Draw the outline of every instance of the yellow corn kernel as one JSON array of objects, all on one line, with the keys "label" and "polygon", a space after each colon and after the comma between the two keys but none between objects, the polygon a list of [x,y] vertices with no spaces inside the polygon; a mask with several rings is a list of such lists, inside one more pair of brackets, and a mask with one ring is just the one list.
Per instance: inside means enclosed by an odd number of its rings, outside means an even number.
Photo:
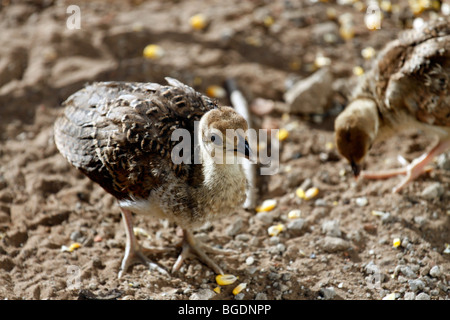
[{"label": "yellow corn kernel", "polygon": [[247,284],[246,283],[242,283],[240,284],[234,288],[232,292],[234,296],[238,294],[247,287]]},{"label": "yellow corn kernel", "polygon": [[383,298],[381,299],[383,300],[395,300],[395,293],[392,293],[387,295]]},{"label": "yellow corn kernel", "polygon": [[297,188],[296,193],[297,196],[302,199],[305,199],[305,192],[302,188],[298,187],[300,188]]},{"label": "yellow corn kernel", "polygon": [[222,286],[227,285],[229,285],[235,282],[235,281],[239,278],[235,276],[230,274],[224,274],[222,275],[217,275],[216,278],[216,282],[217,284]]},{"label": "yellow corn kernel", "polygon": [[270,16],[269,15],[265,17],[264,18],[263,22],[266,27],[269,27],[274,24],[274,19]]},{"label": "yellow corn kernel", "polygon": [[364,59],[369,60],[373,58],[374,57],[376,52],[374,48],[372,47],[367,47],[361,50],[361,54]]},{"label": "yellow corn kernel", "polygon": [[256,207],[256,211],[259,212],[265,212],[270,211],[274,209],[277,203],[276,200],[272,199],[270,199],[263,201],[263,202],[260,206]]},{"label": "yellow corn kernel", "polygon": [[333,142],[327,142],[325,145],[325,149],[328,151],[330,151],[334,149],[334,145]]},{"label": "yellow corn kernel", "polygon": [[192,28],[196,30],[203,30],[207,25],[207,19],[205,15],[201,14],[196,14],[190,18],[189,22]]},{"label": "yellow corn kernel", "polygon": [[289,134],[288,130],[284,129],[285,128],[281,128],[278,132],[277,136],[279,141],[283,141],[287,139],[289,135]]},{"label": "yellow corn kernel", "polygon": [[289,68],[294,71],[296,71],[300,70],[301,66],[301,61],[299,60],[294,60],[289,63]]},{"label": "yellow corn kernel", "polygon": [[337,14],[335,9],[330,7],[328,9],[327,7],[326,14],[327,18],[331,20],[336,18],[336,16]]},{"label": "yellow corn kernel", "polygon": [[71,252],[72,252],[77,249],[81,247],[81,244],[77,242],[73,243],[68,247],[64,245],[61,247],[61,251],[66,252],[64,251]]},{"label": "yellow corn kernel", "polygon": [[319,55],[319,56],[316,57],[314,63],[315,67],[319,68],[330,65],[331,63],[331,59],[327,57]]},{"label": "yellow corn kernel", "polygon": [[319,189],[315,187],[311,187],[313,188],[309,188],[305,193],[305,197],[304,198],[305,200],[309,200],[317,196],[319,192]]},{"label": "yellow corn kernel", "polygon": [[291,210],[288,214],[288,218],[291,219],[296,219],[301,217],[301,210],[297,209],[293,210]]},{"label": "yellow corn kernel", "polygon": [[215,287],[213,290],[215,293],[220,294],[221,292],[221,288],[218,286],[219,287]]},{"label": "yellow corn kernel", "polygon": [[134,235],[137,236],[143,236],[149,238],[150,238],[150,236],[147,232],[147,231],[142,228],[138,227],[134,227],[133,230]]},{"label": "yellow corn kernel", "polygon": [[222,98],[226,97],[226,91],[223,87],[216,85],[211,85],[206,89],[206,93],[209,97],[216,98]]},{"label": "yellow corn kernel", "polygon": [[271,236],[277,236],[280,232],[284,230],[284,228],[285,228],[283,224],[277,224],[279,225],[275,225],[268,228],[268,234]]},{"label": "yellow corn kernel", "polygon": [[364,69],[360,66],[355,66],[353,69],[353,74],[357,76],[360,76],[364,74]]},{"label": "yellow corn kernel", "polygon": [[384,11],[387,12],[391,12],[392,10],[392,3],[388,0],[382,0],[380,4],[380,8]]},{"label": "yellow corn kernel", "polygon": [[353,25],[349,23],[346,23],[342,24],[339,30],[340,36],[345,40],[349,40],[354,38],[355,32]]},{"label": "yellow corn kernel", "polygon": [[393,247],[396,248],[400,246],[401,245],[401,241],[400,238],[395,238],[393,241]]},{"label": "yellow corn kernel", "polygon": [[143,51],[143,56],[148,59],[157,59],[161,58],[164,54],[164,50],[161,46],[154,44],[150,44],[145,47]]}]

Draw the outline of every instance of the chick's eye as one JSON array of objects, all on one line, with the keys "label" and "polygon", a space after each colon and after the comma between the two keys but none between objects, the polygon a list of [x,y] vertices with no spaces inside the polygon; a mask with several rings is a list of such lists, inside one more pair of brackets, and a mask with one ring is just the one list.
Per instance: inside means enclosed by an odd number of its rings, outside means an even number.
[{"label": "chick's eye", "polygon": [[216,145],[221,145],[222,143],[222,141],[220,137],[216,134],[212,134],[210,137],[210,141],[214,143]]}]

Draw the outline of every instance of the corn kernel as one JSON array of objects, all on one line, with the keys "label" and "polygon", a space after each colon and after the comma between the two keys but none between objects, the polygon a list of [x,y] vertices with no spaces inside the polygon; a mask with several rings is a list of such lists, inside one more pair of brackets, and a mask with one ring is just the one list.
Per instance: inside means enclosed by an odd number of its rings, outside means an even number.
[{"label": "corn kernel", "polygon": [[268,27],[270,27],[272,24],[273,26],[274,20],[271,16],[266,16],[263,21],[265,26]]},{"label": "corn kernel", "polygon": [[164,49],[158,45],[153,44],[149,44],[151,45],[148,45],[144,48],[143,53],[144,57],[150,59],[157,59],[161,58],[164,54]]},{"label": "corn kernel", "polygon": [[326,12],[327,18],[331,20],[336,18],[336,10],[334,8],[328,7],[330,8],[327,8]]},{"label": "corn kernel", "polygon": [[334,145],[333,142],[327,142],[325,145],[325,149],[328,151],[330,151],[334,149]]},{"label": "corn kernel", "polygon": [[331,63],[331,59],[327,57],[319,55],[319,56],[316,57],[314,63],[315,67],[319,68],[330,65]]},{"label": "corn kernel", "polygon": [[296,193],[297,196],[302,199],[305,199],[305,192],[302,188],[298,187],[300,188],[297,188]]},{"label": "corn kernel", "polygon": [[226,95],[226,91],[223,87],[215,85],[211,85],[213,86],[209,86],[206,90],[206,94],[211,97],[214,98],[224,98]]},{"label": "corn kernel", "polygon": [[317,196],[319,192],[319,189],[315,187],[311,187],[313,188],[309,188],[305,193],[305,197],[304,198],[305,200],[309,200]]},{"label": "corn kernel", "polygon": [[367,60],[372,59],[374,57],[376,52],[374,48],[372,47],[367,47],[363,49],[362,48],[361,53],[362,57]]},{"label": "corn kernel", "polygon": [[350,23],[346,23],[342,25],[341,26],[339,30],[340,36],[345,40],[349,40],[354,38],[355,32],[353,25],[349,24]]},{"label": "corn kernel", "polygon": [[238,294],[247,287],[247,284],[246,283],[242,283],[240,284],[234,288],[232,292],[234,296]]},{"label": "corn kernel", "polygon": [[357,76],[360,76],[364,74],[364,69],[360,66],[355,66],[352,71],[353,71],[353,74]]},{"label": "corn kernel", "polygon": [[215,287],[213,290],[215,293],[220,294],[221,292],[221,288],[219,287]]},{"label": "corn kernel", "polygon": [[293,210],[291,210],[288,214],[288,218],[291,219],[296,219],[301,217],[301,210],[297,209]]},{"label": "corn kernel", "polygon": [[369,14],[366,14],[364,19],[367,29],[372,30],[372,31],[381,28],[381,13],[373,13]]},{"label": "corn kernel", "polygon": [[393,241],[393,247],[396,248],[400,246],[401,245],[401,241],[400,238],[395,238]]},{"label": "corn kernel", "polygon": [[61,247],[61,251],[66,252],[72,252],[77,249],[81,247],[81,244],[77,242],[73,243],[68,247],[64,245]]},{"label": "corn kernel", "polygon": [[216,282],[217,284],[222,286],[225,285],[229,285],[235,282],[235,281],[239,278],[235,276],[230,274],[224,274],[222,275],[217,275],[216,278]]},{"label": "corn kernel", "polygon": [[396,296],[395,293],[390,293],[392,294],[389,294],[382,298],[382,300],[395,300]]},{"label": "corn kernel", "polygon": [[277,204],[276,200],[272,199],[269,199],[262,202],[261,206],[256,207],[256,211],[259,212],[265,212],[270,211],[275,208],[276,204]]},{"label": "corn kernel", "polygon": [[301,66],[301,62],[302,61],[296,60],[289,62],[289,68],[294,71],[296,71],[300,70]]},{"label": "corn kernel", "polygon": [[147,232],[147,231],[142,228],[136,227],[134,227],[133,230],[134,235],[137,236],[143,236],[149,238],[150,238],[150,236]]},{"label": "corn kernel", "polygon": [[201,14],[196,14],[190,18],[189,22],[192,28],[196,30],[203,30],[207,25],[207,20],[205,15]]},{"label": "corn kernel", "polygon": [[284,230],[284,225],[282,224],[277,224],[279,225],[275,225],[268,228],[268,234],[271,236],[277,236],[280,232]]},{"label": "corn kernel", "polygon": [[392,3],[390,1],[386,0],[382,0],[380,4],[380,7],[383,11],[387,12],[391,12],[392,10]]},{"label": "corn kernel", "polygon": [[282,128],[278,131],[277,136],[279,141],[283,141],[287,139],[289,135],[289,134],[288,130],[287,130],[283,128]]}]

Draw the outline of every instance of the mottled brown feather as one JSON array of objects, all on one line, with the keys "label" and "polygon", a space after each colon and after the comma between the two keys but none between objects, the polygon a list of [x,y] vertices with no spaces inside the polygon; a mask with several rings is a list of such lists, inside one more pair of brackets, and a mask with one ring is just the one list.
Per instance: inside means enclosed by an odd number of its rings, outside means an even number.
[{"label": "mottled brown feather", "polygon": [[450,127],[450,18],[441,18],[424,26],[422,30],[409,30],[401,34],[398,39],[391,42],[380,53],[372,68],[366,75],[361,86],[356,90],[354,99],[363,98],[370,98],[376,100],[383,126],[396,126],[399,120],[397,116],[405,112],[420,122],[438,126]]},{"label": "mottled brown feather", "polygon": [[197,184],[201,179],[201,166],[194,164],[190,165],[182,164],[175,165],[171,160],[171,149],[179,142],[170,140],[172,132],[179,128],[187,129],[193,136],[194,130],[194,121],[198,121],[208,111],[218,107],[213,101],[174,79],[168,79],[169,85],[166,86],[152,83],[101,82],[92,84],[74,94],[65,101],[64,114],[55,122],[55,141],[58,148],[68,161],[118,199],[127,198],[131,194],[138,198],[146,199],[152,190],[164,184],[168,171],[172,172],[180,179],[186,180],[187,184]]}]

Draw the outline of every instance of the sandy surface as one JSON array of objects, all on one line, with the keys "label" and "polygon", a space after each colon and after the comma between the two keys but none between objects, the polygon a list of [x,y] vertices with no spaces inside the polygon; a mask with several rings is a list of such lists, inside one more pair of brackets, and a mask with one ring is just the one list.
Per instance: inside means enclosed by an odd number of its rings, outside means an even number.
[{"label": "sandy surface", "polygon": [[[444,251],[450,240],[450,164],[443,155],[434,163],[432,172],[421,177],[399,194],[390,193],[400,178],[381,181],[355,181],[346,162],[337,155],[333,145],[333,123],[335,115],[345,106],[348,89],[359,79],[353,72],[355,65],[367,69],[371,62],[361,57],[361,50],[370,46],[377,50],[411,24],[413,15],[405,0],[384,15],[381,30],[369,31],[364,24],[365,5],[339,4],[332,0],[314,3],[307,1],[135,1],[20,1],[0,7],[0,200],[0,299],[67,299],[90,298],[118,299],[378,299],[393,297],[397,299],[450,299],[450,255]],[[116,201],[69,165],[55,149],[52,127],[63,100],[89,82],[100,80],[164,82],[164,76],[175,77],[205,93],[210,85],[221,85],[229,77],[234,77],[251,106],[272,101],[276,106],[265,115],[251,113],[255,126],[262,128],[287,128],[290,134],[281,144],[280,171],[277,175],[261,177],[258,184],[258,204],[267,199],[275,199],[278,205],[268,213],[242,209],[229,218],[206,225],[195,234],[209,245],[234,250],[233,254],[214,257],[228,273],[239,276],[238,281],[215,292],[217,286],[213,272],[195,259],[190,259],[179,272],[168,277],[150,272],[139,264],[118,281],[117,276],[124,250],[125,234]],[[296,80],[306,78],[318,68],[314,63],[317,56],[329,57],[333,91],[323,113],[311,115],[289,113],[283,95]],[[398,166],[397,154],[411,161],[429,147],[433,139],[412,131],[373,147],[365,165],[372,169]],[[153,221],[136,215],[133,222],[149,234],[138,236],[141,243],[148,246],[167,246],[175,248],[152,258],[169,270],[178,255],[176,226],[164,221]],[[66,8],[76,3],[81,11],[81,29],[68,30]],[[354,36],[346,40],[341,37],[339,19],[345,12],[354,20]],[[154,60],[144,59],[141,52],[147,44],[157,44],[164,49],[164,56]],[[205,30],[192,30],[188,18],[200,12],[210,20]],[[319,188],[318,196],[310,200],[297,198],[296,189],[302,186]],[[286,228],[276,236],[268,236],[268,227],[282,223]],[[234,297],[231,290],[239,283],[247,283],[247,288]],[[419,15],[425,20],[443,13],[428,10]],[[300,217],[294,221],[287,216],[291,210],[301,210]],[[76,242],[82,245],[71,252],[61,250]],[[401,246],[393,248],[394,238],[400,238]],[[230,104],[225,97],[220,103]]]}]

